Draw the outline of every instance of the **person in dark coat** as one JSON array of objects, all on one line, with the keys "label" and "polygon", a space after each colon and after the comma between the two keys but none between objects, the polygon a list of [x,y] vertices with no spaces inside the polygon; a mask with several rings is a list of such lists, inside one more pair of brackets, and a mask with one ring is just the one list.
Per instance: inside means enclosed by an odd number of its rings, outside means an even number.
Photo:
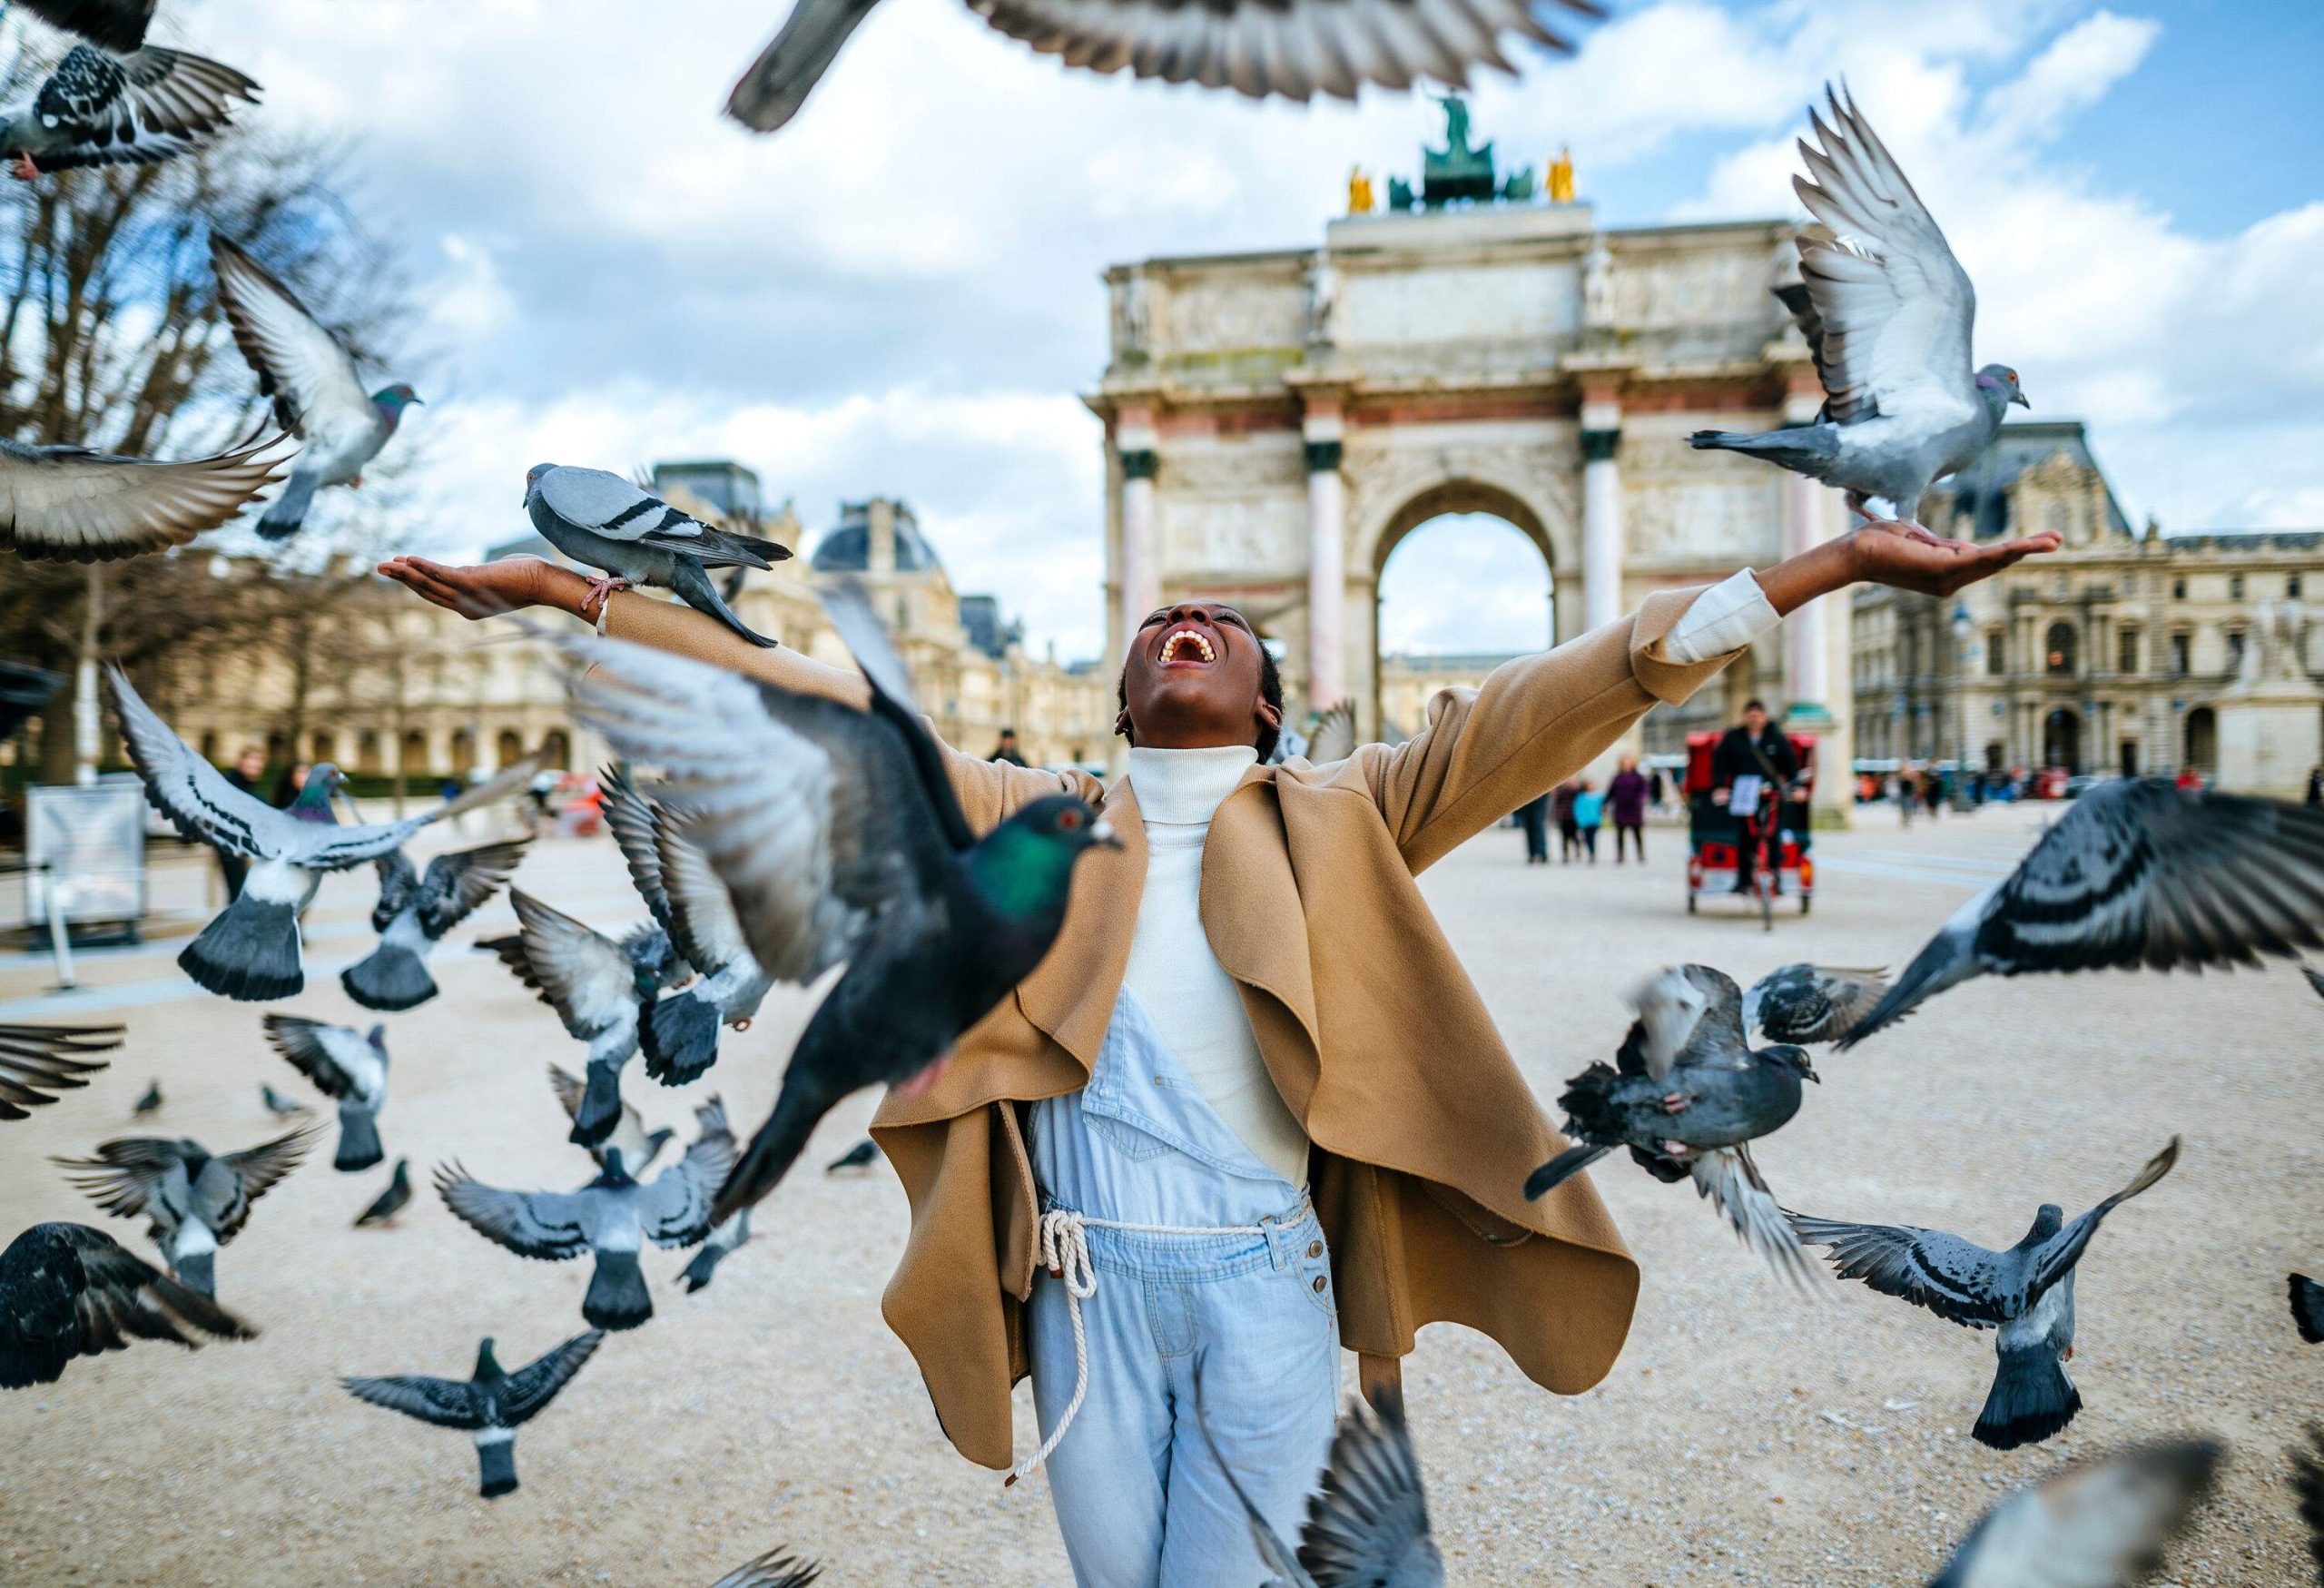
[{"label": "person in dark coat", "polygon": [[1650,794],[1648,778],[1639,771],[1636,756],[1623,755],[1607,790],[1607,813],[1616,833],[1616,864],[1621,864],[1626,842],[1634,846],[1639,862],[1643,864],[1643,819]]},{"label": "person in dark coat", "polygon": [[1028,764],[1018,747],[1017,736],[1013,727],[1004,727],[1000,734],[996,746],[987,760],[1024,768]]},{"label": "person in dark coat", "polygon": [[[1746,704],[1739,725],[1728,730],[1715,748],[1712,761],[1713,801],[1723,810],[1728,805],[1736,778],[1754,774],[1777,786],[1773,792],[1780,796],[1783,787],[1800,775],[1800,761],[1787,736],[1775,726],[1763,702],[1754,697]],[[1752,889],[1756,846],[1747,842],[1738,843],[1737,893],[1748,893]]]},{"label": "person in dark coat", "polygon": [[[254,745],[242,749],[232,764],[222,772],[226,781],[239,791],[254,798],[260,797],[258,781],[264,770],[265,760],[264,752]],[[215,853],[229,902],[239,897],[248,869],[249,861],[222,848],[214,848]]]},{"label": "person in dark coat", "polygon": [[1550,796],[1544,794],[1517,807],[1514,816],[1524,835],[1527,864],[1547,863],[1549,860],[1546,837],[1550,802]]},{"label": "person in dark coat", "polygon": [[1578,781],[1569,780],[1554,787],[1551,794],[1551,809],[1559,828],[1561,843],[1561,863],[1570,863],[1581,852],[1580,828],[1575,811],[1575,803],[1581,791]]}]

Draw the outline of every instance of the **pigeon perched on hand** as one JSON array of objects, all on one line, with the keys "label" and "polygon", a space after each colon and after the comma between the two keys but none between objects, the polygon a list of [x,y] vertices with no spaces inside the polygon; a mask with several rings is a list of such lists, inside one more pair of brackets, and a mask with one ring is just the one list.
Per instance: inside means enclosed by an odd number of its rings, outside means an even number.
[{"label": "pigeon perched on hand", "polygon": [[809,1020],[787,1067],[776,1104],[719,1197],[714,1223],[753,1204],[778,1185],[828,1110],[856,1089],[879,1082],[923,1087],[960,1035],[1039,964],[1063,924],[1074,863],[1093,843],[1119,848],[1118,840],[1085,801],[1062,794],[1032,800],[980,839],[972,832],[947,778],[941,752],[913,706],[908,677],[861,590],[850,586],[828,593],[825,606],[872,685],[869,712],[746,680],[731,671],[620,642],[573,643],[573,656],[596,664],[569,685],[581,715],[627,759],[664,768],[668,802],[694,814],[685,833],[731,893],[751,955],[775,979],[801,985],[843,961],[848,967]]},{"label": "pigeon perched on hand", "polygon": [[778,543],[708,526],[609,471],[543,463],[528,470],[525,507],[537,532],[566,555],[610,577],[591,580],[590,599],[602,599],[608,591],[646,586],[671,589],[684,602],[752,644],[765,647],[776,643],[748,629],[725,604],[704,570],[737,566],[764,569],[793,554]]},{"label": "pigeon perched on hand", "polygon": [[2181,1528],[2210,1488],[2225,1450],[2215,1441],[2184,1438],[2156,1441],[2075,1465],[1994,1504],[1955,1551],[1929,1588],[2126,1588],[2149,1580],[2163,1547]]},{"label": "pigeon perched on hand", "polygon": [[525,855],[527,839],[489,843],[433,857],[422,874],[399,848],[375,860],[381,892],[371,916],[372,929],[382,935],[377,950],[342,972],[341,984],[350,999],[365,1008],[387,1011],[406,1011],[433,999],[438,991],[424,962],[442,937],[488,900],[504,884]]},{"label": "pigeon perched on hand", "polygon": [[331,795],[344,784],[340,770],[329,762],[313,765],[292,806],[280,811],[236,787],[180,737],[143,701],[120,668],[108,666],[107,678],[125,750],[143,784],[148,802],[186,837],[251,863],[241,892],[181,953],[177,962],[204,990],[241,1001],[273,1001],[296,995],[305,988],[299,915],[320,886],[322,873],[362,863],[395,850],[435,821],[509,796],[527,786],[536,768],[528,760],[430,811],[396,822],[341,827],[331,806]]},{"label": "pigeon perched on hand", "polygon": [[125,1348],[132,1338],[167,1341],[199,1349],[203,1336],[228,1340],[252,1339],[258,1331],[204,1295],[153,1268],[100,1231],[68,1222],[33,1225],[0,1252],[0,1390],[56,1382],[73,1358]]},{"label": "pigeon perched on hand", "polygon": [[[665,1126],[648,1133],[644,1127],[642,1115],[632,1104],[621,1102],[616,1124],[603,1140],[586,1147],[601,1169],[605,1168],[607,1150],[619,1151],[624,1164],[634,1176],[645,1173],[675,1133]],[[576,1119],[586,1099],[585,1083],[552,1061],[547,1067],[551,1086],[569,1120]]]},{"label": "pigeon perched on hand", "polygon": [[[1442,1588],[1446,1576],[1429,1519],[1423,1480],[1399,1394],[1386,1393],[1379,1398],[1374,1417],[1354,1406],[1340,1419],[1318,1491],[1309,1497],[1307,1518],[1295,1553],[1275,1532],[1223,1460],[1218,1465],[1242,1506],[1263,1566],[1285,1588]],[[1197,1415],[1202,1437],[1210,1442],[1208,1425]]]},{"label": "pigeon perched on hand", "polygon": [[156,0],[19,0],[22,8],[54,27],[74,34],[116,54],[126,54],[142,47],[156,5]]},{"label": "pigeon perched on hand", "polygon": [[867,1136],[825,1166],[825,1174],[870,1167],[880,1159],[880,1150],[875,1140]]},{"label": "pigeon perched on hand", "polygon": [[609,768],[600,774],[605,820],[623,854],[634,883],[673,942],[697,975],[688,986],[657,1000],[644,1013],[638,1039],[648,1075],[666,1085],[682,1085],[697,1079],[714,1063],[721,1025],[746,1030],[773,982],[751,955],[731,898],[698,848],[684,836],[679,816],[647,801],[618,769]]},{"label": "pigeon perched on hand", "polygon": [[310,1113],[311,1110],[304,1103],[294,1099],[288,1099],[276,1092],[270,1083],[261,1082],[261,1101],[270,1113],[278,1118],[290,1118]]},{"label": "pigeon perched on hand", "polygon": [[1662,971],[1633,997],[1638,1014],[1611,1068],[1598,1061],[1572,1080],[1559,1104],[1567,1115],[1567,1133],[1579,1141],[1529,1176],[1525,1195],[1535,1199],[1617,1148],[1627,1147],[1640,1165],[1668,1183],[1691,1176],[1699,1194],[1713,1200],[1748,1246],[1795,1283],[1812,1287],[1821,1273],[1802,1248],[1751,1158],[1748,1143],[1787,1123],[1802,1104],[1802,1081],[1817,1079],[1804,1050],[1782,1043],[1754,1051],[1746,1041],[1740,990],[1730,978],[1710,967],[1691,964]]},{"label": "pigeon perched on hand", "polygon": [[1781,967],[1758,981],[1744,995],[1742,1015],[1744,1027],[1772,1041],[1799,1044],[1835,1042],[1847,1036],[1886,991],[1886,983],[1877,972],[1833,969],[1799,962]]},{"label": "pigeon perched on hand", "polygon": [[121,1218],[145,1216],[150,1237],[163,1254],[172,1275],[190,1288],[214,1299],[214,1256],[243,1228],[254,1202],[300,1164],[320,1128],[308,1125],[241,1151],[214,1157],[196,1140],[128,1137],[101,1143],[94,1159],[52,1159],[106,1213]]},{"label": "pigeon perched on hand", "polygon": [[409,384],[399,382],[367,394],[353,356],[283,284],[234,242],[213,232],[210,242],[220,301],[238,346],[258,378],[261,394],[271,399],[277,421],[304,443],[281,493],[262,517],[257,528],[263,538],[284,539],[300,530],[318,488],[338,485],[359,487],[363,469],[379,454],[395,433],[408,407],[423,401]]},{"label": "pigeon perched on hand", "polygon": [[734,1164],[734,1139],[729,1131],[705,1130],[680,1160],[645,1184],[628,1174],[618,1149],[606,1148],[601,1174],[574,1193],[511,1191],[480,1184],[456,1163],[437,1170],[437,1188],[447,1207],[478,1233],[522,1257],[563,1261],[593,1251],[596,1267],[581,1309],[586,1322],[609,1330],[638,1327],[653,1316],[653,1305],[638,1259],[644,1240],[672,1249],[701,1242],[712,1226],[711,1199]]},{"label": "pigeon perched on hand", "polygon": [[594,1354],[604,1338],[603,1330],[592,1329],[569,1339],[511,1375],[497,1364],[493,1336],[481,1340],[473,1376],[466,1382],[420,1376],[341,1378],[341,1386],[358,1398],[438,1426],[471,1432],[479,1460],[482,1497],[493,1500],[519,1487],[513,1455],[515,1430],[545,1409]]},{"label": "pigeon perched on hand", "polygon": [[374,1024],[368,1033],[298,1016],[270,1011],[262,1020],[265,1035],[280,1054],[339,1104],[340,1137],[333,1168],[345,1172],[359,1171],[381,1162],[385,1155],[375,1120],[386,1097],[389,1059],[384,1041],[384,1024]]},{"label": "pigeon perched on hand", "polygon": [[158,1112],[163,1105],[164,1099],[159,1080],[155,1078],[147,1090],[133,1105],[133,1115],[143,1118]]},{"label": "pigeon perched on hand", "polygon": [[28,560],[60,560],[84,564],[116,560],[178,547],[229,520],[275,477],[281,436],[211,457],[177,462],[115,455],[69,445],[34,445],[0,437],[0,550],[13,550]]},{"label": "pigeon perched on hand", "polygon": [[1933,218],[1856,106],[1827,87],[1833,123],[1809,110],[1820,147],[1798,143],[1810,176],[1794,178],[1794,187],[1816,220],[1797,235],[1803,284],[1777,290],[1806,339],[1827,398],[1815,423],[1759,433],[1701,430],[1689,437],[1693,448],[1740,451],[1843,489],[1857,514],[1918,524],[1921,499],[1934,481],[1968,467],[1992,445],[2010,405],[2029,406],[2012,368],[1970,365],[1975,292]]},{"label": "pigeon perched on hand", "polygon": [[0,1121],[25,1119],[30,1109],[56,1101],[55,1092],[86,1087],[89,1077],[105,1070],[112,1060],[89,1057],[122,1047],[124,1028],[117,1024],[77,1026],[0,1023]]},{"label": "pigeon perched on hand", "polygon": [[2102,782],[2077,799],[2008,877],[1965,904],[1896,978],[1881,1001],[1840,1040],[1845,1050],[1900,1018],[1930,996],[1980,975],[2224,963],[2260,964],[2260,953],[2287,956],[2317,944],[2324,915],[2324,808],[2177,786],[2166,777]]},{"label": "pigeon perched on hand", "polygon": [[2293,1273],[2287,1277],[2290,1309],[2301,1339],[2309,1344],[2324,1343],[2324,1286],[2302,1274]]},{"label": "pigeon perched on hand", "polygon": [[[1471,68],[1486,65],[1515,73],[1502,46],[1511,34],[1562,54],[1573,46],[1544,22],[1541,13],[1593,19],[1605,15],[1595,0],[1485,0],[1465,6],[1441,0],[1383,0],[1354,6],[1324,0],[1222,0],[1191,8],[1155,0],[971,0],[971,9],[998,30],[1071,66],[1108,74],[1128,68],[1135,76],[1232,90],[1255,99],[1276,96],[1304,103],[1315,94],[1353,101],[1364,83],[1403,91],[1423,77],[1465,90]],[[876,0],[802,0],[735,86],[726,106],[728,115],[757,132],[771,133],[789,123]]]},{"label": "pigeon perched on hand", "polygon": [[409,1159],[399,1158],[395,1166],[389,1184],[356,1218],[352,1228],[391,1227],[397,1215],[410,1202],[412,1189],[409,1174]]},{"label": "pigeon perched on hand", "polygon": [[523,930],[513,939],[494,940],[489,945],[556,1011],[569,1035],[588,1044],[585,1096],[573,1115],[572,1142],[591,1148],[606,1140],[621,1118],[620,1071],[637,1050],[641,1011],[665,988],[683,979],[686,970],[666,935],[655,925],[640,926],[618,943],[512,886],[508,896]]},{"label": "pigeon perched on hand", "polygon": [[820,1563],[802,1563],[787,1551],[779,1548],[764,1553],[717,1580],[710,1588],[807,1588],[822,1576]]},{"label": "pigeon perched on hand", "polygon": [[1829,1248],[1834,1267],[1842,1278],[1862,1279],[1871,1289],[1924,1307],[1942,1318],[1974,1329],[1997,1329],[1998,1371],[1972,1435],[1981,1443],[2004,1450],[2046,1439],[2069,1425],[2083,1403],[2063,1367],[2074,1351],[2074,1268],[2108,1212],[2158,1183],[2177,1161],[2181,1141],[2174,1136],[2130,1184],[2069,1223],[2056,1204],[2043,1204],[2026,1235],[2014,1248],[1993,1251],[1942,1230],[1862,1224],[1790,1215],[1790,1222],[1803,1240]]},{"label": "pigeon perched on hand", "polygon": [[257,104],[259,84],[242,73],[206,57],[153,45],[118,56],[87,43],[74,45],[27,101],[0,109],[0,155],[11,159],[11,174],[27,181],[45,172],[101,165],[158,163],[202,147],[231,123],[236,102]]}]

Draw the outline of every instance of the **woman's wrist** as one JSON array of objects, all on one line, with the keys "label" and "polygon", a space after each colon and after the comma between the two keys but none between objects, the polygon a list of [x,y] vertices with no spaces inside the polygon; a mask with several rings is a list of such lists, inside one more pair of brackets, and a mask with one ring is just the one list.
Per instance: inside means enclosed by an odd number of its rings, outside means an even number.
[{"label": "woman's wrist", "polygon": [[1859,579],[1854,534],[1850,533],[1827,540],[1765,569],[1755,570],[1755,576],[1770,605],[1779,616],[1787,616],[1815,598],[1844,589]]}]

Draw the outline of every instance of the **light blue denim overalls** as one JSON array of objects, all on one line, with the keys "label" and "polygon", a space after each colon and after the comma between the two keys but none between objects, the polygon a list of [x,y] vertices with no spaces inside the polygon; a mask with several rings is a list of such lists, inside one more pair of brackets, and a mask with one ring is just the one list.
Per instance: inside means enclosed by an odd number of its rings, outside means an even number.
[{"label": "light blue denim overalls", "polygon": [[[1284,1537],[1295,1537],[1334,1430],[1340,1360],[1328,1251],[1305,1193],[1261,1163],[1198,1094],[1133,995],[1123,990],[1087,1089],[1033,1105],[1029,1145],[1048,1234],[1055,1237],[1059,1212],[1179,1232],[1085,1228],[1091,1293],[1078,1303],[1086,1344],[1086,1391],[1046,1467],[1068,1553],[1081,1588],[1156,1588],[1161,1584],[1253,1584],[1265,1576],[1216,1452],[1226,1452],[1236,1480]],[[1065,1416],[1079,1379],[1068,1286],[1038,1266],[1028,1325],[1036,1407],[1045,1441]],[[1203,1424],[1196,1422],[1197,1368]]]}]

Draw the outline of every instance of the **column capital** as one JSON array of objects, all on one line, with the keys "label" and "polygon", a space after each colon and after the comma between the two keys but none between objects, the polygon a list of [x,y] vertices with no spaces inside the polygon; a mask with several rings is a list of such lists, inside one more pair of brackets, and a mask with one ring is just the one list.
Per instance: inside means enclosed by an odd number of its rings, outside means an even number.
[{"label": "column capital", "polygon": [[1611,462],[1616,457],[1621,433],[1619,425],[1604,428],[1584,428],[1579,431],[1579,440],[1581,455],[1585,463]]},{"label": "column capital", "polygon": [[1337,439],[1310,439],[1304,443],[1304,455],[1308,473],[1336,472],[1341,466],[1344,454],[1344,442]]},{"label": "column capital", "polygon": [[1123,448],[1118,454],[1124,478],[1128,480],[1150,480],[1155,478],[1158,471],[1158,453],[1151,448]]}]

